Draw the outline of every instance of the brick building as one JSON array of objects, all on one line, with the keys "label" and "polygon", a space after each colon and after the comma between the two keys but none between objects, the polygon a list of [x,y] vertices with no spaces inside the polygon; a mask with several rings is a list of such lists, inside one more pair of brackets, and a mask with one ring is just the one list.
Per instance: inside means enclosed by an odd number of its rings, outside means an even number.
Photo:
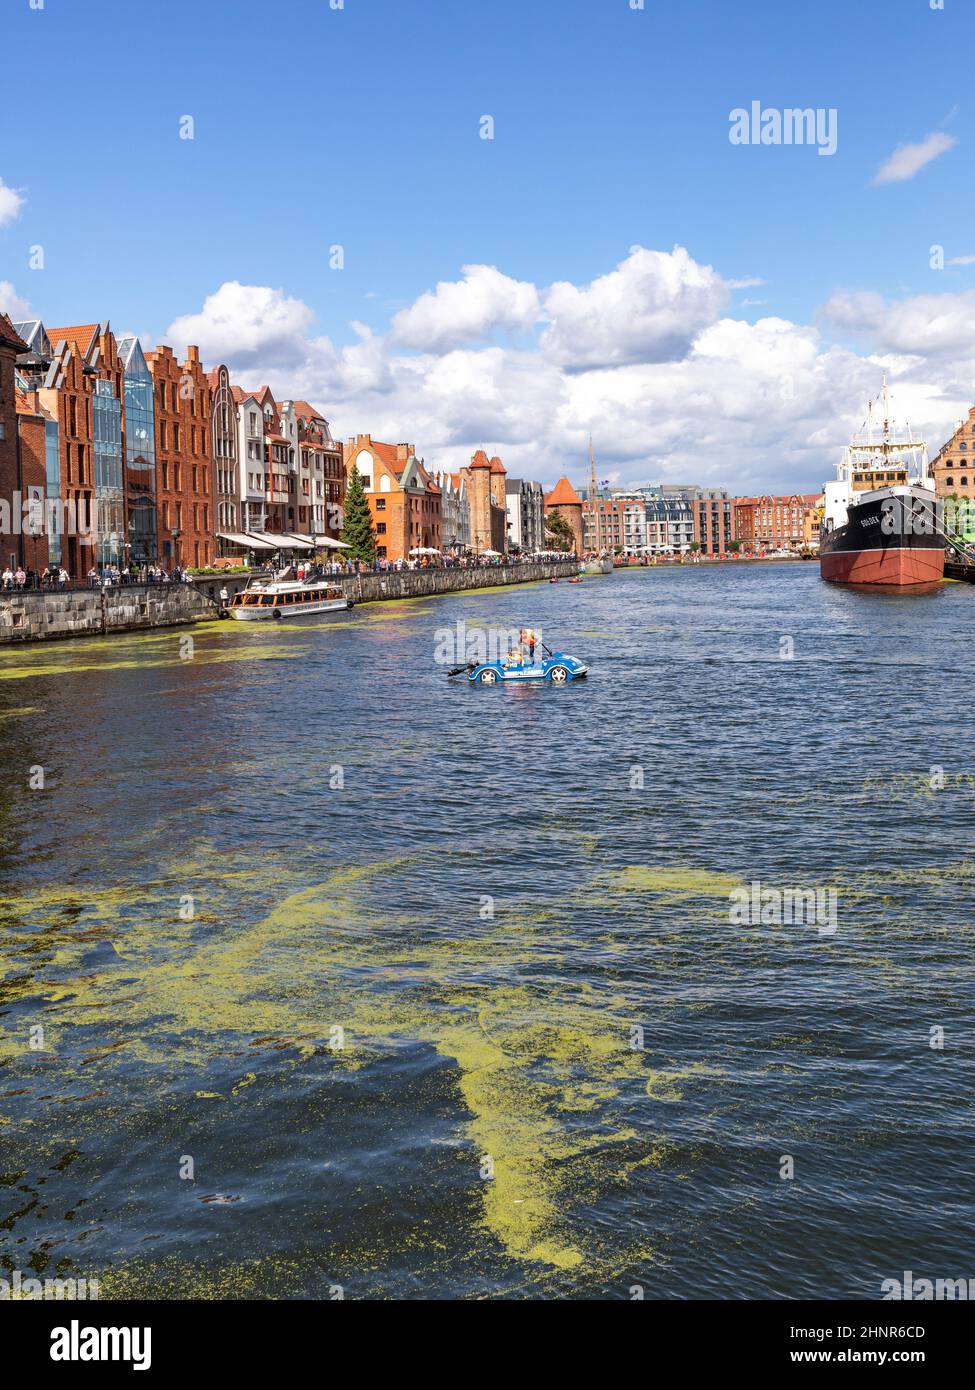
[{"label": "brick building", "polygon": [[819,549],[819,516],[820,494],[792,494],[778,496],[744,497],[734,498],[735,537],[740,543],[743,552],[750,553],[779,549],[800,551]]},{"label": "brick building", "polygon": [[211,459],[210,386],[196,346],[189,346],[186,360],[180,365],[170,347],[162,346],[145,357],[153,381],[156,466],[156,499],[159,560],[168,571],[178,566],[197,568],[212,564],[215,554],[214,526],[215,504]]},{"label": "brick building", "polygon": [[580,557],[583,553],[583,500],[565,477],[561,477],[551,491],[544,496],[546,516],[558,511],[569,524],[572,530],[575,554]]},{"label": "brick building", "polygon": [[936,494],[941,497],[975,498],[975,405],[969,411],[968,417],[941,448],[931,463],[930,469],[934,482]]},{"label": "brick building", "polygon": [[354,465],[361,476],[375,529],[377,557],[393,561],[408,558],[411,551],[420,548],[440,551],[442,547],[442,516],[441,491],[416,455],[414,444],[387,444],[372,440],[370,434],[360,434],[349,440],[344,449],[344,465],[348,474]]},{"label": "brick building", "polygon": [[582,516],[583,546],[586,553],[610,555],[624,547],[626,534],[626,510],[629,499],[617,496],[607,497],[596,497],[594,508],[590,503],[587,489],[585,496]]},{"label": "brick building", "polygon": [[478,450],[474,454],[470,465],[460,470],[460,475],[464,479],[470,515],[470,548],[479,554],[489,550],[504,554],[507,548],[507,526],[506,471],[499,457],[488,458],[484,450]]},{"label": "brick building", "polygon": [[14,326],[27,348],[17,359],[19,385],[34,410],[39,404],[50,423],[46,444],[48,523],[48,546],[51,563],[63,566],[72,578],[82,582],[95,560],[94,449],[91,402],[95,377],[86,370],[84,346],[90,347],[99,337],[99,324],[47,331],[40,320],[29,320]]},{"label": "brick building", "polygon": [[[24,515],[22,503],[21,533],[12,552],[17,554],[18,563],[27,571],[41,576],[50,560],[47,537],[46,476],[49,430],[53,427],[56,451],[56,425],[39,401],[36,391],[26,393],[18,390],[16,396],[19,459],[18,464],[18,486],[22,499],[28,500],[28,512]],[[11,547],[4,545],[3,561],[7,563]]]},{"label": "brick building", "polygon": [[18,441],[17,394],[15,375],[18,356],[27,351],[27,346],[7,317],[0,312],[0,563],[0,567],[5,568],[14,555],[19,559],[19,533],[22,517],[20,477],[20,454]]}]

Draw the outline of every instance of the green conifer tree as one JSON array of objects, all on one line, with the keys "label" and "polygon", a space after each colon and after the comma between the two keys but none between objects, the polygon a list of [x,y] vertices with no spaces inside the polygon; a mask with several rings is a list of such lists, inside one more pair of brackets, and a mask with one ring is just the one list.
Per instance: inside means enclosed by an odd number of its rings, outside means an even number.
[{"label": "green conifer tree", "polygon": [[372,563],[375,558],[376,540],[371,514],[359,472],[354,463],[347,482],[344,512],[344,522],[340,539],[351,548],[342,554],[349,559]]}]

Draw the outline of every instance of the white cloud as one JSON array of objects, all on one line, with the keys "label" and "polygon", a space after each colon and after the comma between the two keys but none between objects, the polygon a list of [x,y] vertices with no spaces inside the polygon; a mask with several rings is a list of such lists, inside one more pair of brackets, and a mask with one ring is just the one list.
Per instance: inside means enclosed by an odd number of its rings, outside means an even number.
[{"label": "white cloud", "polygon": [[286,365],[301,362],[307,350],[306,333],[315,315],[301,300],[286,297],[283,292],[265,287],[249,286],[227,281],[205,300],[202,311],[176,319],[167,330],[167,339],[198,345],[211,362],[223,362],[242,371],[249,371],[259,363],[266,365]]},{"label": "white cloud", "polygon": [[6,185],[0,177],[0,228],[16,219],[26,200],[20,192]]},{"label": "white cloud", "polygon": [[462,269],[464,279],[453,282],[439,282],[435,291],[422,294],[412,305],[396,314],[392,323],[392,340],[401,345],[430,352],[441,352],[486,339],[497,330],[524,331],[531,329],[539,317],[539,297],[535,285],[514,280],[488,265],[465,265]]},{"label": "white cloud", "polygon": [[[342,347],[312,332],[313,310],[282,290],[228,283],[208,297],[201,312],[176,319],[168,337],[177,352],[198,341],[208,366],[226,359],[244,387],[267,381],[279,398],[306,397],[325,412],[338,438],[363,430],[392,441],[411,440],[428,462],[456,468],[480,446],[500,453],[511,473],[552,483],[563,472],[581,484],[587,474],[587,437],[593,432],[601,475],[626,484],[681,478],[740,491],[815,490],[828,478],[885,366],[914,427],[937,445],[967,410],[975,376],[975,295],[930,295],[894,303],[877,294],[834,294],[817,328],[769,315],[755,322],[724,316],[728,283],[680,250],[670,253],[634,252],[617,270],[580,288],[561,285],[550,310],[549,295],[538,294],[551,316],[538,344],[439,347],[450,336],[431,330],[428,349],[404,351],[401,341],[354,323],[354,341]],[[862,352],[833,344],[825,334],[835,329],[866,339]]]},{"label": "white cloud", "polygon": [[823,314],[828,321],[858,336],[868,337],[876,351],[928,357],[939,357],[946,354],[972,354],[975,350],[975,290],[956,293],[926,294],[890,302],[878,293],[838,293],[833,295],[824,307]]},{"label": "white cloud", "polygon": [[928,164],[958,144],[957,138],[941,132],[933,132],[919,142],[900,145],[883,164],[874,176],[873,183],[877,185],[911,180]]},{"label": "white cloud", "polygon": [[25,299],[18,295],[12,283],[5,280],[0,280],[0,311],[4,312],[14,321],[22,321],[35,316],[29,302]]},{"label": "white cloud", "polygon": [[975,255],[963,255],[947,259],[946,265],[966,267],[975,264]]},{"label": "white cloud", "polygon": [[729,301],[728,286],[709,266],[700,266],[678,245],[670,254],[637,248],[613,271],[580,288],[568,282],[555,282],[544,296],[544,307],[549,322],[541,337],[541,351],[569,370],[642,362],[666,362],[684,357],[695,337]]}]

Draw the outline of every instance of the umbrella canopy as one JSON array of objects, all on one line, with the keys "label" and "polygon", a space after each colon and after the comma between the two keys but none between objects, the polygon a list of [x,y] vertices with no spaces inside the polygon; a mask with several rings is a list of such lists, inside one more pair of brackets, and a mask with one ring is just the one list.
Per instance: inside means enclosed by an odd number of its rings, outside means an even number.
[{"label": "umbrella canopy", "polygon": [[500,552],[492,549],[486,549],[480,552],[484,556],[496,557],[500,557]]},{"label": "umbrella canopy", "polygon": [[409,552],[410,555],[440,555],[439,551],[433,548],[427,547],[414,547]]}]

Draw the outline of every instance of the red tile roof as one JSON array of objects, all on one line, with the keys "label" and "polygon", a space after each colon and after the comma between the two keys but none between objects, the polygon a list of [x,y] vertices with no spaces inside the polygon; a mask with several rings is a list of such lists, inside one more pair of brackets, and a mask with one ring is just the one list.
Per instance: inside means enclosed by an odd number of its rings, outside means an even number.
[{"label": "red tile roof", "polygon": [[56,347],[60,342],[65,341],[83,357],[87,357],[98,336],[100,324],[90,324],[46,329],[51,344]]},{"label": "red tile roof", "polygon": [[7,315],[0,311],[0,342],[19,353],[28,351],[28,346],[16,332],[11,321]]},{"label": "red tile roof", "polygon": [[551,491],[545,495],[544,502],[546,506],[569,505],[583,506],[581,498],[566,478],[562,477]]},{"label": "red tile roof", "polygon": [[493,474],[499,474],[506,475],[506,471],[499,457],[493,456],[490,461],[490,469]]},{"label": "red tile roof", "polygon": [[491,464],[483,450],[477,450],[473,456],[470,466],[472,468],[491,468]]}]

